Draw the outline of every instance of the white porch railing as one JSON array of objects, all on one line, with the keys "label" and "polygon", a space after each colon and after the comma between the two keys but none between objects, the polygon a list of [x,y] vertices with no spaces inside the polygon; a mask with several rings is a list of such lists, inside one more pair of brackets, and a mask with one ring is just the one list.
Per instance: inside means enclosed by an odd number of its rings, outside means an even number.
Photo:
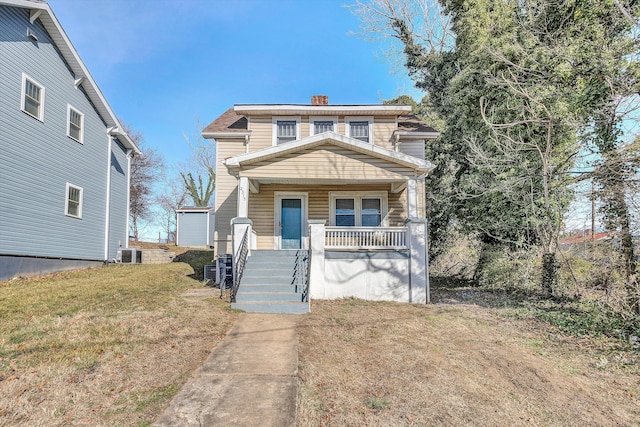
[{"label": "white porch railing", "polygon": [[325,228],[325,247],[328,249],[407,249],[406,237],[407,231],[407,227],[340,227],[334,226]]}]

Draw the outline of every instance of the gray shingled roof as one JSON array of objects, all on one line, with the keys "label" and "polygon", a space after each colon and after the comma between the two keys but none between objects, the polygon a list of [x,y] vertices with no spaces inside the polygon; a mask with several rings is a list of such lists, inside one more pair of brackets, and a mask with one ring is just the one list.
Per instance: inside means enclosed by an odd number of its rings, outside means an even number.
[{"label": "gray shingled roof", "polygon": [[438,132],[436,130],[412,114],[408,115],[398,117],[398,131],[407,132]]}]

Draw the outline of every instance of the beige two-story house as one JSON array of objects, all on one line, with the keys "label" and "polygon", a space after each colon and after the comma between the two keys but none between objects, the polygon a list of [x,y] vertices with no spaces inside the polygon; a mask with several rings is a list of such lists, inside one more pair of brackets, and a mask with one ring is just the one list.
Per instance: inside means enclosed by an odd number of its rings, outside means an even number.
[{"label": "beige two-story house", "polygon": [[[438,137],[439,133],[413,116],[410,107],[395,105],[330,105],[326,96],[313,96],[311,104],[237,104],[225,112],[202,131],[203,137],[216,140],[217,170],[214,243],[216,254],[233,254],[237,289],[245,284],[240,276],[254,274],[261,256],[266,266],[275,265],[276,258],[296,254],[301,258],[310,254],[303,280],[305,297],[328,298],[352,296],[370,299],[388,299],[422,303],[428,299],[426,284],[426,234],[424,177],[433,166],[424,158],[425,143]],[[417,290],[415,280],[410,274],[420,269],[422,290]]]}]

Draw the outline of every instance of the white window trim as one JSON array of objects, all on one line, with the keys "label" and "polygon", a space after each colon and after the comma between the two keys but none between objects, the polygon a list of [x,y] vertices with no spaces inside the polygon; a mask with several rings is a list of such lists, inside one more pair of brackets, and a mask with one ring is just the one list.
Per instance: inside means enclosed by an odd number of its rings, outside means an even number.
[{"label": "white window trim", "polygon": [[[74,218],[82,219],[83,201],[83,188],[66,182],[65,199],[65,212],[64,210],[65,215]],[[78,209],[78,215],[72,215],[68,213],[69,203],[69,192],[70,188],[74,188],[80,190],[80,197]]]},{"label": "white window trim", "polygon": [[361,227],[362,215],[362,198],[377,198],[381,199],[381,227],[385,227],[388,226],[388,193],[384,191],[365,191],[359,192],[339,191],[337,192],[329,192],[330,202],[330,225],[335,227],[336,199],[351,198],[355,200],[354,206],[355,210],[355,227]]},{"label": "white window trim", "polygon": [[345,117],[345,135],[350,137],[350,122],[356,122],[367,121],[369,125],[369,143],[374,144],[374,118],[371,116],[367,116],[365,117]]},{"label": "white window trim", "polygon": [[[83,144],[84,128],[84,114],[70,104],[67,104],[67,136],[75,141],[79,142],[79,143]],[[78,139],[74,138],[71,134],[71,120],[70,122],[71,116],[71,109],[80,115],[80,138]]]},{"label": "white window trim", "polygon": [[[45,94],[45,87],[27,74],[23,72],[22,75],[21,98],[21,110],[25,113],[34,118],[44,123],[44,116]],[[25,107],[26,87],[26,83],[28,79],[29,81],[40,89],[41,97],[40,102],[39,115],[35,116],[28,112]]]},{"label": "white window trim", "polygon": [[314,122],[317,121],[332,121],[333,123],[333,132],[337,133],[338,131],[338,117],[336,116],[331,117],[323,116],[312,116],[310,117],[309,118],[309,136],[311,136],[315,135],[315,126]]},{"label": "white window trim", "polygon": [[274,194],[274,249],[278,250],[282,249],[281,215],[281,200],[289,198],[300,198],[302,201],[302,241],[301,243],[302,249],[309,249],[308,234],[308,192],[284,192],[276,191]]},{"label": "white window trim", "polygon": [[272,118],[272,146],[278,146],[277,125],[278,121],[296,121],[296,140],[301,139],[301,116],[276,116]]}]

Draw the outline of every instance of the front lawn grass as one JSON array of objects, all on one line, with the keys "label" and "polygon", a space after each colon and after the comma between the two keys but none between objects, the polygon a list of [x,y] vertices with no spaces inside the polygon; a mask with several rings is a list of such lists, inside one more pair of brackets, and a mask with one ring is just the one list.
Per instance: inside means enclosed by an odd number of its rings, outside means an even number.
[{"label": "front lawn grass", "polygon": [[299,326],[299,390],[297,419],[300,426],[602,426],[637,425],[640,418],[639,351],[619,340],[603,336],[579,337],[567,334],[534,317],[513,317],[511,306],[502,307],[494,302],[495,294],[483,295],[480,289],[436,289],[433,295],[434,304],[422,305],[382,302],[377,303],[350,299],[334,301],[312,301],[312,312],[301,319]]},{"label": "front lawn grass", "polygon": [[223,338],[236,316],[219,298],[184,298],[180,296],[186,289],[202,287],[202,283],[190,277],[195,272],[187,263],[172,263],[157,265],[112,265],[100,268],[47,275],[41,277],[0,282],[0,422],[0,426],[33,425],[137,426],[151,423],[192,372],[201,364],[218,341]]}]

